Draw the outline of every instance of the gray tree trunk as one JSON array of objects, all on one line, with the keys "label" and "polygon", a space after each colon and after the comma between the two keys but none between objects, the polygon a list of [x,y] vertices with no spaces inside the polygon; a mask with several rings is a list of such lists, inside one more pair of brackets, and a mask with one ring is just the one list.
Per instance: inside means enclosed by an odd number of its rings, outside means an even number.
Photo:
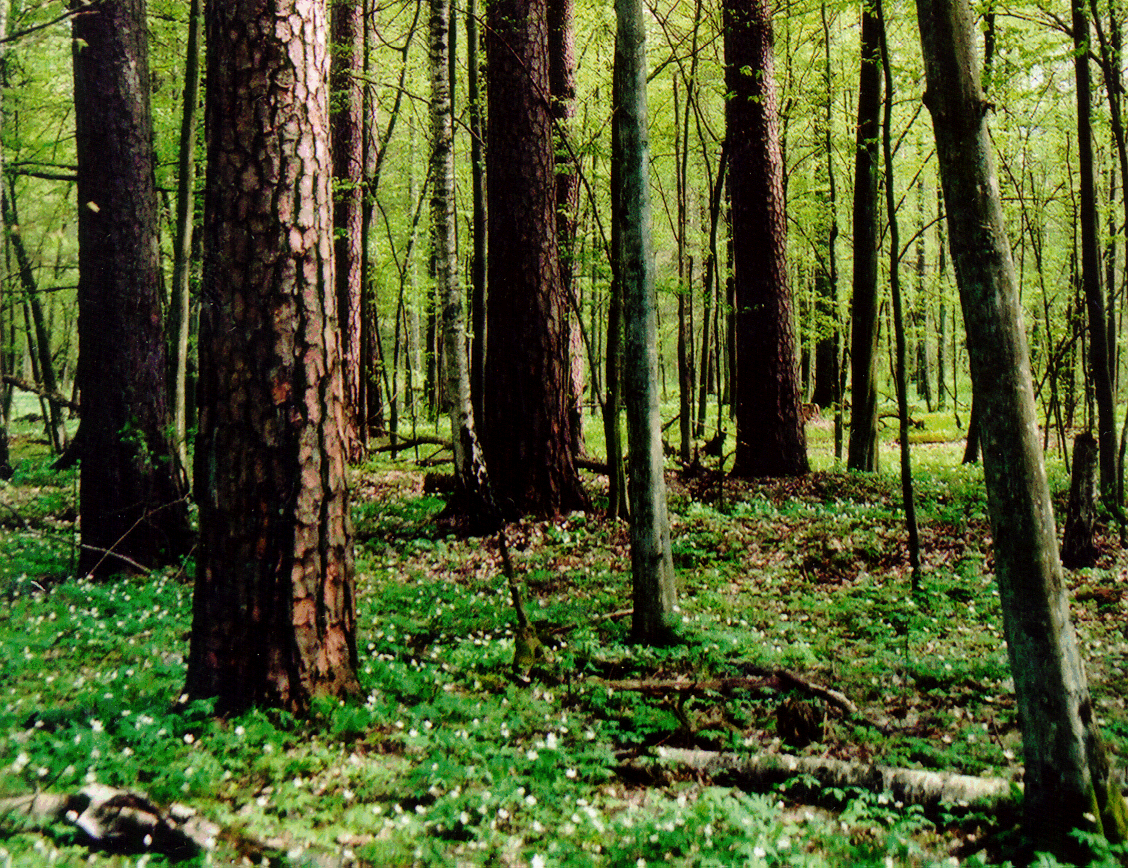
[{"label": "gray tree trunk", "polygon": [[1122,840],[1128,827],[1124,802],[1109,767],[1089,695],[1084,667],[1070,620],[1043,457],[1038,438],[1032,383],[1017,287],[985,119],[988,108],[981,89],[974,40],[975,26],[966,0],[916,0],[927,82],[925,101],[932,115],[950,233],[950,245],[964,313],[976,407],[980,410],[983,460],[1005,632],[1023,733],[1025,772],[1024,812],[1027,831],[1037,846],[1071,858],[1079,845],[1068,834],[1078,828],[1104,833],[1110,840]]},{"label": "gray tree trunk", "polygon": [[457,505],[469,515],[472,524],[483,530],[495,530],[499,518],[491,496],[485,467],[475,430],[466,342],[464,295],[458,272],[456,236],[453,109],[451,97],[450,62],[451,0],[430,0],[432,156],[431,173],[432,184],[431,209],[436,289],[442,312],[442,332],[445,391],[450,407]]},{"label": "gray tree trunk", "polygon": [[616,265],[623,291],[624,327],[624,392],[630,448],[629,490],[631,513],[631,544],[634,607],[632,633],[635,640],[647,644],[663,644],[672,640],[676,594],[670,542],[659,413],[655,279],[651,239],[646,88],[647,78],[645,22],[642,0],[616,0],[617,29],[614,86],[614,122],[618,130],[618,152],[613,155],[619,166],[619,185],[613,192],[620,241]]}]

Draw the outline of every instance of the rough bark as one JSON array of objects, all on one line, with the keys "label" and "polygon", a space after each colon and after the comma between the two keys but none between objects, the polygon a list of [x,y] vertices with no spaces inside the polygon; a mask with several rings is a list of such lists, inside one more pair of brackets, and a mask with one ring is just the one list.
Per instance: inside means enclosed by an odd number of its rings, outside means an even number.
[{"label": "rough bark", "polygon": [[569,415],[572,397],[569,356],[569,319],[560,277],[556,225],[556,194],[548,63],[547,0],[496,0],[487,6],[487,42],[489,124],[487,138],[487,195],[491,211],[506,218],[489,222],[487,338],[481,436],[492,485],[500,507],[509,515],[528,513],[550,515],[588,505],[574,463]]},{"label": "rough bark", "polygon": [[331,7],[331,147],[333,166],[333,204],[335,287],[350,454],[357,457],[366,433],[360,431],[360,422],[367,416],[362,383],[362,276],[361,263],[364,165],[361,73],[364,27],[359,0],[329,0]]},{"label": "rough bark", "polygon": [[468,114],[471,142],[472,196],[472,241],[473,247],[471,269],[471,343],[470,368],[471,394],[475,419],[484,419],[482,400],[484,392],[486,328],[487,270],[487,212],[483,112],[479,70],[480,64],[480,41],[478,18],[478,0],[468,0],[466,15]]},{"label": "rough bark", "polygon": [[651,239],[651,210],[649,196],[649,151],[646,90],[647,78],[645,17],[642,0],[616,0],[617,29],[614,81],[614,124],[618,127],[616,159],[619,184],[612,192],[619,237],[616,268],[623,290],[624,336],[624,393],[630,449],[629,480],[631,519],[630,529],[633,596],[632,638],[648,645],[666,644],[673,639],[676,595],[667,507],[659,402],[655,270]]},{"label": "rough bark", "polygon": [[729,0],[724,6],[726,84],[729,94],[726,111],[733,221],[737,375],[733,396],[736,421],[736,455],[732,473],[737,476],[792,476],[808,472],[804,426],[800,414],[800,393],[786,264],[786,224],[770,5],[764,0]]},{"label": "rough bark", "polygon": [[1024,814],[1027,832],[1038,846],[1066,857],[1076,856],[1077,843],[1069,833],[1078,828],[1104,833],[1111,841],[1123,840],[1128,827],[1124,801],[1112,776],[1089,694],[1083,663],[1069,616],[1049,492],[1038,435],[1028,355],[1015,276],[986,126],[987,106],[980,85],[972,16],[965,0],[918,0],[917,9],[927,80],[925,102],[932,115],[950,234],[950,246],[964,312],[975,401],[980,408],[983,460],[1005,632],[1023,733],[1025,776]]},{"label": "rough bark", "polygon": [[113,552],[147,567],[167,562],[185,551],[188,534],[185,482],[168,434],[171,421],[167,401],[167,352],[160,298],[156,194],[154,184],[145,3],[141,0],[89,4],[72,20],[76,136],[79,263],[79,358],[77,381],[82,410],[79,435],[81,543],[80,572],[104,574],[122,569],[126,561],[114,559]]},{"label": "rough bark", "polygon": [[200,513],[200,537],[187,682],[190,697],[217,697],[219,713],[233,713],[252,705],[275,705],[302,713],[314,695],[342,695],[357,690],[353,567],[345,473],[345,412],[333,275],[332,206],[330,182],[327,21],[324,0],[262,0],[255,2],[207,5],[207,131],[209,140],[201,324],[200,425],[196,448],[196,483]]},{"label": "rough bark", "polygon": [[862,8],[861,55],[859,79],[853,210],[853,278],[851,356],[851,414],[847,458],[848,467],[852,470],[875,472],[879,469],[877,394],[877,349],[879,333],[878,255],[879,247],[878,194],[880,116],[882,96],[882,74],[880,66],[880,26],[871,3],[864,2]]}]

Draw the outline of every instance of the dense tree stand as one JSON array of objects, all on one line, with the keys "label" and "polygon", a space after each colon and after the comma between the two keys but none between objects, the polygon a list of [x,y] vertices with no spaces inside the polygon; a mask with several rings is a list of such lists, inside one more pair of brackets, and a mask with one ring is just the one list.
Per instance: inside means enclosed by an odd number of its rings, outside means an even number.
[{"label": "dense tree stand", "polygon": [[196,450],[196,480],[201,532],[186,690],[192,697],[217,697],[219,713],[236,712],[251,705],[276,705],[301,713],[314,695],[341,696],[357,690],[353,567],[345,473],[345,412],[334,294],[327,90],[328,59],[324,3],[280,0],[258,4],[208,5],[207,129],[210,143],[206,195],[204,300],[200,333],[200,427]]},{"label": "dense tree stand", "polygon": [[171,420],[167,400],[167,353],[161,308],[157,234],[157,202],[153,176],[146,20],[144,0],[92,4],[73,20],[79,219],[79,361],[77,383],[81,398],[81,422],[74,453],[81,461],[79,503],[81,535],[80,574],[103,574],[149,568],[173,560],[188,549],[187,485],[169,436]]}]

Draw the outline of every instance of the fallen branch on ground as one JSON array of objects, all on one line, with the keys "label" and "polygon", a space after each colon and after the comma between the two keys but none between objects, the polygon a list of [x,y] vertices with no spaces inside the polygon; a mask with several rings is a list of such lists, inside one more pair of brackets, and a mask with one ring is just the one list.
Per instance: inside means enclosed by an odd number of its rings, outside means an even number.
[{"label": "fallen branch on ground", "polygon": [[805,776],[813,777],[823,789],[856,788],[879,794],[887,792],[898,803],[919,805],[927,810],[934,810],[943,805],[968,806],[998,814],[1018,810],[1021,805],[1021,785],[1004,778],[982,778],[950,773],[887,767],[874,764],[817,757],[801,757],[784,754],[763,754],[747,757],[735,754],[691,749],[659,748],[655,759],[662,768],[705,776],[715,783],[736,786],[744,790],[762,792],[782,783]]},{"label": "fallen branch on ground", "polygon": [[419,435],[408,440],[400,440],[394,443],[389,443],[369,448],[369,452],[405,451],[421,445],[435,445],[445,447],[450,447],[450,439],[431,435]]}]

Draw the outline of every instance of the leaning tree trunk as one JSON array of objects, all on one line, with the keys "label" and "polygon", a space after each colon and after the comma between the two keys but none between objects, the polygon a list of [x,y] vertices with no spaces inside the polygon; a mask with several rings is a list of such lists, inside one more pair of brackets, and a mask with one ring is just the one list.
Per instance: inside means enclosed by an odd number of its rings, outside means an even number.
[{"label": "leaning tree trunk", "polygon": [[508,515],[527,513],[550,515],[588,505],[574,462],[569,414],[572,398],[568,309],[560,278],[557,237],[555,167],[549,95],[547,0],[492,0],[487,7],[487,40],[489,120],[487,138],[487,196],[491,212],[505,217],[489,221],[487,338],[481,436],[492,486],[499,505]]},{"label": "leaning tree trunk", "polygon": [[737,374],[733,398],[736,420],[736,453],[732,473],[737,476],[789,476],[805,474],[809,469],[803,423],[800,414],[800,395],[786,263],[786,221],[770,9],[767,0],[728,0],[724,5],[726,85],[730,95],[726,109],[733,219]]},{"label": "leaning tree trunk", "polygon": [[1112,841],[1122,840],[1128,830],[1128,813],[1108,761],[1088,690],[1084,667],[1070,620],[1058,551],[1052,506],[1037,431],[1035,404],[1017,287],[986,124],[987,106],[980,85],[973,40],[974,24],[966,0],[918,0],[917,9],[927,80],[925,102],[932,115],[950,233],[950,246],[964,311],[975,400],[981,411],[983,460],[1005,632],[1023,734],[1025,770],[1024,812],[1027,831],[1038,846],[1062,856],[1077,856],[1078,845],[1069,835],[1074,828],[1103,833]]},{"label": "leaning tree trunk", "polygon": [[877,351],[879,331],[878,255],[879,247],[878,192],[879,138],[882,86],[882,73],[880,65],[880,25],[871,3],[862,3],[861,60],[859,79],[853,210],[853,275],[851,361],[851,415],[846,465],[852,470],[876,472],[879,467],[877,392]]},{"label": "leaning tree trunk", "polygon": [[185,481],[168,433],[171,420],[167,400],[167,350],[161,306],[161,280],[157,238],[157,198],[154,184],[145,0],[90,3],[72,20],[76,138],[79,263],[79,362],[77,374],[82,416],[77,441],[80,459],[81,572],[101,574],[170,562],[185,550],[188,534]]},{"label": "leaning tree trunk", "polygon": [[345,473],[345,412],[333,275],[332,203],[330,187],[327,20],[324,1],[275,0],[258,4],[208,4],[206,120],[209,140],[200,345],[200,416],[195,475],[200,513],[200,537],[187,682],[190,697],[217,697],[220,713],[236,712],[252,705],[275,705],[302,713],[315,695],[340,696],[357,690],[355,596]]},{"label": "leaning tree trunk", "polygon": [[630,530],[633,589],[632,637],[648,645],[665,644],[673,639],[676,595],[667,507],[659,403],[655,278],[651,237],[646,87],[647,79],[645,20],[642,0],[616,0],[617,28],[614,82],[614,119],[618,149],[613,158],[618,162],[620,184],[612,192],[619,235],[617,272],[622,283],[624,319],[624,392],[630,447],[629,489],[631,512]]}]

